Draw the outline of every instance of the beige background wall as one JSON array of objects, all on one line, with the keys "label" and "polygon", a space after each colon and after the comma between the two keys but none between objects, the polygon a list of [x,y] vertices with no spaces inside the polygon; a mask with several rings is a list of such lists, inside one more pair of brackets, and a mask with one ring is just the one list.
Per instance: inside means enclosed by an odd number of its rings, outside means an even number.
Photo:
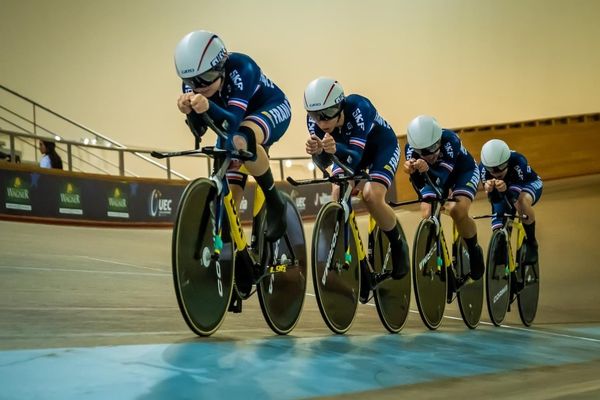
[{"label": "beige background wall", "polygon": [[382,115],[401,133],[410,119],[418,113],[433,113],[447,127],[466,126],[600,111],[600,0],[370,0],[235,1],[131,0],[0,0],[0,83],[127,145],[164,148],[190,147],[190,137],[174,104],[180,88],[171,57],[177,41],[189,31],[202,28],[218,32],[230,50],[249,53],[290,98],[294,113],[292,125],[283,142],[272,150],[275,156],[302,155],[305,132],[301,98],[305,84],[318,75],[332,75],[342,82],[347,93],[358,92],[372,99]]}]

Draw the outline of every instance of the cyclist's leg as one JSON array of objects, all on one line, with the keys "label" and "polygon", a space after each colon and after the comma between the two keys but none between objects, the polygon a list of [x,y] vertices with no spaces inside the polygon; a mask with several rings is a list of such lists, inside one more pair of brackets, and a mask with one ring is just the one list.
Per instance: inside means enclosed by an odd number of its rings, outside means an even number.
[{"label": "cyclist's leg", "polygon": [[[487,195],[491,205],[493,216],[491,219],[491,226],[493,232],[503,227],[505,220],[504,214],[512,212],[507,202],[505,201],[503,196],[495,189]],[[498,265],[506,265],[507,256],[506,252],[507,250],[505,241],[499,241],[496,245],[496,249],[494,262]]]},{"label": "cyclist's leg", "polygon": [[452,190],[452,194],[456,201],[450,211],[450,214],[454,221],[460,235],[464,240],[467,246],[471,263],[471,270],[470,275],[472,279],[477,280],[483,276],[485,270],[483,252],[477,241],[477,228],[474,220],[469,215],[469,210],[473,200],[474,200],[479,182],[479,174],[475,165],[473,169],[457,174],[455,183]]},{"label": "cyclist's leg", "polygon": [[523,225],[526,234],[525,243],[527,247],[525,262],[528,264],[533,264],[537,262],[538,258],[538,245],[535,234],[535,214],[533,206],[539,199],[542,193],[542,183],[539,179],[532,183],[518,187],[512,186],[509,188],[511,191],[521,189],[516,199],[515,206],[520,215],[526,214],[527,218],[523,220]]},{"label": "cyclist's leg", "polygon": [[395,137],[391,135],[390,141],[382,140],[375,149],[362,156],[368,158],[373,153],[373,159],[369,173],[373,181],[366,182],[363,192],[363,199],[370,214],[375,220],[380,228],[387,237],[390,243],[392,251],[392,264],[393,268],[392,275],[393,279],[402,279],[409,271],[410,265],[408,247],[403,235],[401,226],[392,208],[388,205],[385,197],[389,187],[392,183],[397,168],[400,155],[399,145]]},{"label": "cyclist's leg", "polygon": [[286,231],[286,219],[282,217],[285,211],[285,203],[274,184],[274,180],[269,163],[269,158],[265,149],[277,141],[285,132],[290,122],[291,113],[288,101],[284,99],[279,102],[270,104],[245,117],[240,127],[239,132],[234,135],[233,142],[234,146],[239,149],[244,149],[256,153],[256,159],[247,161],[244,164],[249,173],[253,175],[257,183],[264,192],[267,205],[267,227],[266,236],[268,240],[273,241],[278,240]]},{"label": "cyclist's leg", "polygon": [[244,191],[247,180],[247,174],[240,170],[239,165],[233,164],[231,168],[227,172],[227,178],[229,185],[231,191],[236,205],[239,209]]}]

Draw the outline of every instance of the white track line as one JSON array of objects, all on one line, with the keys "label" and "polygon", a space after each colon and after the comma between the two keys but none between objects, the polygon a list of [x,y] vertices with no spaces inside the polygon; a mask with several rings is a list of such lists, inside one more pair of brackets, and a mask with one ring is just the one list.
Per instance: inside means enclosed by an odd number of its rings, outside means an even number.
[{"label": "white track line", "polygon": [[85,256],[75,256],[78,257],[96,261],[118,265],[127,266],[138,268],[146,269],[161,272],[165,272],[165,270],[163,269],[147,267],[133,264],[103,259],[93,257]]}]

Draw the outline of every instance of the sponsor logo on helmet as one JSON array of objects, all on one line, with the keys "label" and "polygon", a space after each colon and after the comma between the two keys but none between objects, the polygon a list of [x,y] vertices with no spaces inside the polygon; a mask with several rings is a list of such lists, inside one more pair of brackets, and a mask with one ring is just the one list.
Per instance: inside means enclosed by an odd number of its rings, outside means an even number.
[{"label": "sponsor logo on helmet", "polygon": [[196,72],[195,71],[193,68],[189,68],[187,69],[182,70],[181,69],[180,74],[184,75],[184,74]]},{"label": "sponsor logo on helmet", "polygon": [[323,104],[321,103],[311,103],[310,102],[309,107],[319,107]]},{"label": "sponsor logo on helmet", "polygon": [[220,63],[226,55],[227,53],[225,49],[223,47],[214,59],[210,62],[211,67],[213,67]]},{"label": "sponsor logo on helmet", "polygon": [[334,104],[337,104],[341,102],[344,98],[344,94],[342,93],[334,100]]}]

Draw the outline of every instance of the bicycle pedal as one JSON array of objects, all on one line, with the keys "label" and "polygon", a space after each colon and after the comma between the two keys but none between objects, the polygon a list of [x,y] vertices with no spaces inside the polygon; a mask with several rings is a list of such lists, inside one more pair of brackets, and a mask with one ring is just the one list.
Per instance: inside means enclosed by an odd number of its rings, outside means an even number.
[{"label": "bicycle pedal", "polygon": [[384,272],[375,274],[373,279],[375,286],[379,285],[382,282],[386,280],[391,278],[391,273],[390,271],[386,271]]}]

